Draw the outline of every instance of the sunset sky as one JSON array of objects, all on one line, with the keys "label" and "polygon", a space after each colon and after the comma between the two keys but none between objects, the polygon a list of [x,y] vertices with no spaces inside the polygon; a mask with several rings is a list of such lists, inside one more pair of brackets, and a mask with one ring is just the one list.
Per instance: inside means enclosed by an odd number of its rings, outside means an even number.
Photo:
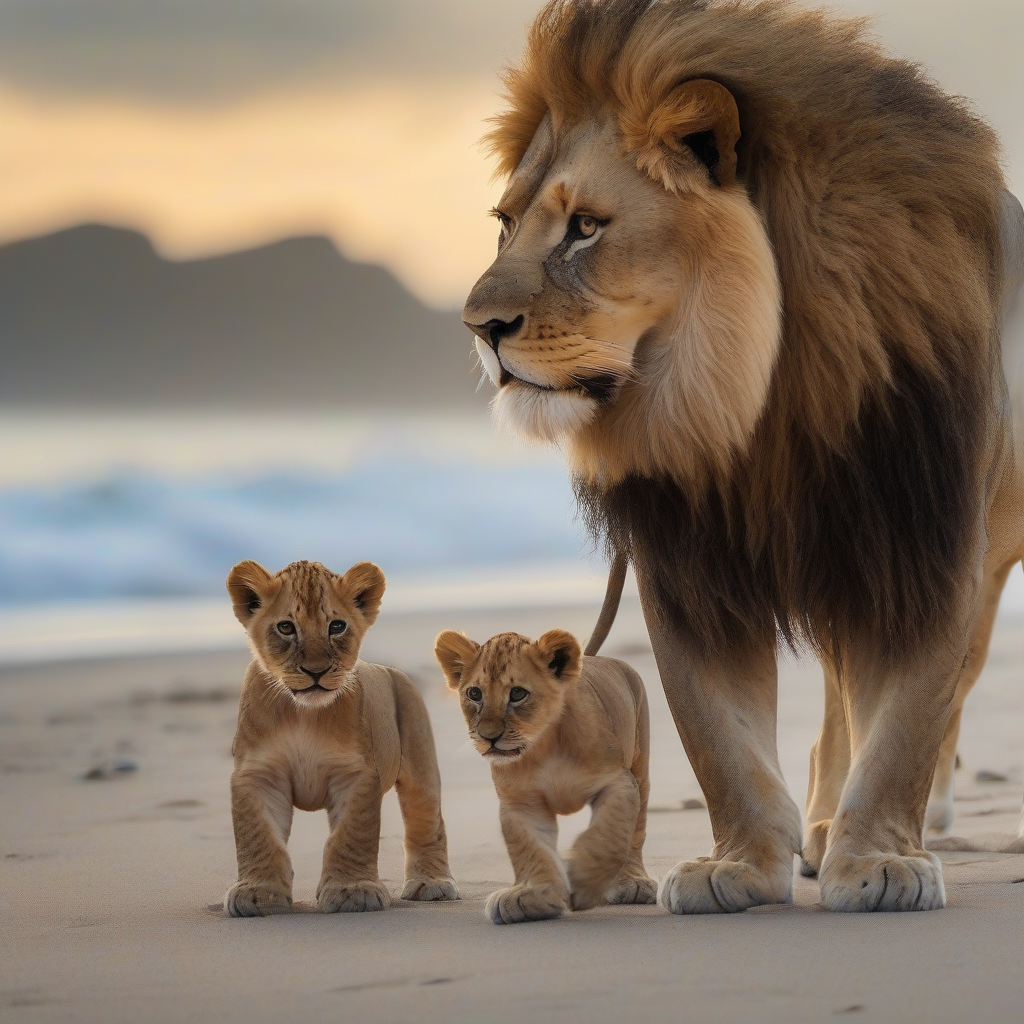
[{"label": "sunset sky", "polygon": [[[437,306],[457,306],[493,250],[495,229],[485,212],[499,194],[478,144],[485,118],[499,107],[497,69],[516,56],[536,4],[529,0],[93,0],[0,0],[0,241],[10,241],[90,220],[144,230],[163,254],[181,259],[237,249],[300,233],[329,234],[346,255],[390,267],[418,296]],[[1004,136],[1011,187],[1024,192],[1024,64],[1018,56],[1024,36],[1024,4],[1017,0],[854,0],[835,9],[880,15],[875,28],[895,51],[923,62],[948,90],[967,95]]]}]

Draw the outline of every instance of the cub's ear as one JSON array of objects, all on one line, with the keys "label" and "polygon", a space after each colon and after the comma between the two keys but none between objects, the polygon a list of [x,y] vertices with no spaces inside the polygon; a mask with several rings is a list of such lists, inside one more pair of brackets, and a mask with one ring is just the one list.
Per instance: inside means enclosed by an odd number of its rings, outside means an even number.
[{"label": "cub's ear", "polygon": [[350,568],[341,578],[338,584],[344,595],[356,605],[370,624],[376,620],[386,585],[386,580],[383,572],[376,564],[367,561],[358,563]]},{"label": "cub's ear", "polygon": [[226,586],[232,601],[234,614],[243,625],[247,626],[256,612],[264,603],[267,598],[272,578],[270,573],[256,561],[246,560],[235,565],[230,571],[226,581]]},{"label": "cub's ear", "polygon": [[671,192],[678,192],[686,173],[692,170],[694,158],[704,165],[713,183],[724,187],[735,184],[737,169],[736,145],[741,135],[738,107],[732,94],[722,84],[706,79],[696,79],[678,85],[651,113],[645,123],[634,123],[635,118],[622,126],[628,149],[637,152],[637,165]]},{"label": "cub's ear", "polygon": [[479,645],[460,632],[449,630],[439,634],[435,641],[435,655],[442,668],[449,688],[458,690],[466,666],[474,660],[480,649]]},{"label": "cub's ear", "polygon": [[578,641],[573,635],[563,630],[556,629],[543,634],[533,645],[543,663],[554,677],[568,683],[576,681],[582,666],[582,652]]}]

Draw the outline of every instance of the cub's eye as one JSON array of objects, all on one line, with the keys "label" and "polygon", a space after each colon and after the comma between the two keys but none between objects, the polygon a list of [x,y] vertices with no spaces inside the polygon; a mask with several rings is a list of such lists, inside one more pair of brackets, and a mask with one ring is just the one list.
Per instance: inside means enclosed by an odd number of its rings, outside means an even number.
[{"label": "cub's eye", "polygon": [[466,690],[466,698],[475,703],[479,703],[482,699],[482,690],[478,687],[471,687]]},{"label": "cub's eye", "polygon": [[257,598],[247,603],[247,610],[251,613],[253,613],[261,607],[261,603]]},{"label": "cub's eye", "polygon": [[522,687],[516,686],[510,690],[509,697],[511,703],[519,703],[526,699],[529,695],[529,691],[528,691]]},{"label": "cub's eye", "polygon": [[294,623],[288,620],[284,620],[277,623],[276,627],[279,633],[286,636],[290,636],[295,634],[296,630]]},{"label": "cub's eye", "polygon": [[330,636],[341,636],[347,629],[347,622],[340,620],[334,620],[329,623],[328,631]]},{"label": "cub's eye", "polygon": [[579,214],[574,216],[575,227],[577,232],[580,237],[587,238],[592,237],[599,227],[599,222],[592,216]]}]

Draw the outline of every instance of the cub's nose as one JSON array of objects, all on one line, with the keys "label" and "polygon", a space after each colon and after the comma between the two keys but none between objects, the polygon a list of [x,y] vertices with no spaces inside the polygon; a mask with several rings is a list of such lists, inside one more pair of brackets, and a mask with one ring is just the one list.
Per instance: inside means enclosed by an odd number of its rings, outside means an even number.
[{"label": "cub's nose", "polygon": [[485,732],[478,730],[480,735],[484,740],[493,744],[504,734],[504,728],[502,728],[494,735],[489,735]]},{"label": "cub's nose", "polygon": [[499,345],[503,339],[515,336],[522,328],[525,317],[521,314],[509,322],[498,319],[491,319],[481,324],[475,324],[464,321],[471,331],[491,346],[493,350],[497,353]]},{"label": "cub's nose", "polygon": [[312,670],[300,665],[300,670],[313,680],[314,685],[319,684],[320,679],[329,672],[329,667],[322,670]]}]

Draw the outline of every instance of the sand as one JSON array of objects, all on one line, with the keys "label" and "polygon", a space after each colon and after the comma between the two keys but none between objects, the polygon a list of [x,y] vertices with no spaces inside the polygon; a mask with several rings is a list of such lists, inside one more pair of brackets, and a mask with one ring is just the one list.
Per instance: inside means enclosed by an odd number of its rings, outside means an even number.
[{"label": "sand", "polygon": [[[402,904],[382,914],[325,916],[309,913],[326,827],[326,815],[297,813],[292,842],[297,913],[267,919],[229,920],[218,909],[235,867],[228,798],[229,753],[244,652],[90,661],[0,670],[0,1016],[5,1022],[282,1021],[604,1021],[621,1020],[803,1022],[848,1018],[860,1021],[1021,1021],[1024,1000],[1024,855],[943,853],[950,906],[932,914],[835,915],[820,911],[815,881],[798,878],[793,906],[762,908],[735,916],[675,918],[655,908],[606,908],[543,923],[497,928],[482,916],[485,894],[511,880],[486,764],[467,745],[463,722],[430,656],[432,636],[442,627],[461,627],[479,640],[509,627],[534,635],[558,625],[585,635],[597,611],[591,606],[568,610],[384,615],[364,646],[365,657],[401,666],[422,687],[436,730],[453,867],[465,899],[449,905]],[[1023,620],[1000,623],[989,664],[965,714],[955,833],[968,836],[1015,830],[1020,807],[1024,756]],[[605,651],[628,659],[645,677],[652,703],[652,798],[646,862],[657,877],[681,858],[708,853],[711,831],[705,810],[680,807],[701,797],[669,718],[636,601],[628,599]],[[820,675],[813,662],[787,660],[782,669],[779,732],[782,766],[799,803],[806,783],[807,757],[821,714]],[[390,793],[385,803],[380,872],[394,889],[401,880],[401,829],[396,800]],[[82,773],[118,758],[136,769],[85,782]],[[585,824],[585,814],[564,821],[563,845]],[[976,782],[980,770],[1006,776],[1007,782]]]}]

